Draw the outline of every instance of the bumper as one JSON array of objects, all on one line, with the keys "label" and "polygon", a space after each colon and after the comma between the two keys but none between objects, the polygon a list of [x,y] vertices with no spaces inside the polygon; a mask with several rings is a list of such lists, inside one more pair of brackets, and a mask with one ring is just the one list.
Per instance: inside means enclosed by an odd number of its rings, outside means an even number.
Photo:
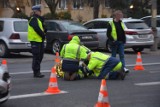
[{"label": "bumper", "polygon": [[0,81],[0,103],[6,101],[8,98],[9,100],[10,93],[9,95],[10,87],[10,82],[8,83],[1,80]]},{"label": "bumper", "polygon": [[142,42],[136,42],[132,41],[134,42],[128,42],[125,44],[125,48],[139,47],[149,47],[153,45],[154,43],[154,41],[150,41]]},{"label": "bumper", "polygon": [[19,42],[20,43],[11,42],[8,44],[8,48],[12,50],[13,49],[25,49],[23,50],[31,49],[31,44],[29,42],[25,43]]},{"label": "bumper", "polygon": [[90,49],[98,49],[99,45],[99,42],[97,41],[93,41],[91,42],[82,42],[83,44],[84,45]]}]

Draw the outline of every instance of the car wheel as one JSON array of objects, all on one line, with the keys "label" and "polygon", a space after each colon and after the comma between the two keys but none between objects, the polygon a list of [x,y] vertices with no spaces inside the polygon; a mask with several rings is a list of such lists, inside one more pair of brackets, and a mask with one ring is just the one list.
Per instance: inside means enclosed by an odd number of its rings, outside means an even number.
[{"label": "car wheel", "polygon": [[106,50],[109,52],[111,52],[111,48],[108,41],[106,43]]},{"label": "car wheel", "polygon": [[8,48],[4,42],[0,42],[0,57],[2,57],[3,58],[8,56],[9,55],[9,51]]},{"label": "car wheel", "polygon": [[56,52],[60,52],[61,47],[61,43],[57,40],[55,40],[52,45],[52,53],[55,54]]},{"label": "car wheel", "polygon": [[134,52],[138,53],[136,52],[141,52],[145,49],[142,47],[135,47],[131,48],[135,51]]}]

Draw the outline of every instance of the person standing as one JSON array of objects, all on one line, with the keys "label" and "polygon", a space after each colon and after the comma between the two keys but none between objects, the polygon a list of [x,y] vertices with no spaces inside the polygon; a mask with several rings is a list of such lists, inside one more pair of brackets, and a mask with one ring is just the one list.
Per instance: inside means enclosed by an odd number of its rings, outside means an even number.
[{"label": "person standing", "polygon": [[130,72],[129,71],[125,66],[124,50],[124,45],[126,42],[126,38],[124,29],[124,25],[121,19],[123,18],[123,14],[121,10],[118,10],[114,12],[113,16],[113,20],[109,22],[107,32],[107,36],[109,40],[109,44],[111,48],[112,57],[116,57],[117,52],[118,52],[120,59],[120,60],[122,63],[122,65],[126,73]]},{"label": "person standing", "polygon": [[30,41],[32,50],[33,59],[32,63],[33,77],[36,78],[42,78],[45,76],[41,74],[40,69],[40,65],[42,61],[44,53],[44,44],[45,36],[44,23],[43,25],[44,20],[42,16],[41,18],[41,5],[36,5],[32,7],[33,14],[30,18],[28,22],[28,41]]}]

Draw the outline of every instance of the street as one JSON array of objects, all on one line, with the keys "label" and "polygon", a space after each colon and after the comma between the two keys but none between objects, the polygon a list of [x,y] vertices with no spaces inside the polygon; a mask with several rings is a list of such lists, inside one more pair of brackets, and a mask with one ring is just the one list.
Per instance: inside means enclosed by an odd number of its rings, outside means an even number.
[{"label": "street", "polygon": [[[12,55],[13,56],[7,59],[9,71],[11,76],[11,80],[12,86],[10,99],[6,102],[0,106],[1,107],[59,107],[93,107],[97,102],[101,84],[101,80],[93,79],[86,79],[75,81],[65,81],[59,78],[58,78],[58,87],[63,93],[49,95],[44,93],[47,90],[52,67],[55,65],[54,60],[55,56],[51,54],[47,53],[45,55],[41,65],[41,73],[45,74],[45,78],[37,79],[39,78],[33,78],[32,70],[31,69],[32,55],[29,53],[20,54]],[[160,50],[155,52],[148,49],[146,49],[141,53],[142,61],[143,65],[145,69],[144,71],[137,71],[133,70],[136,62],[137,54],[130,50],[125,50],[125,58],[127,67],[131,72],[126,76],[125,80],[107,80],[107,87],[109,102],[112,107],[160,107],[160,101],[159,103],[160,95],[160,59]]]}]

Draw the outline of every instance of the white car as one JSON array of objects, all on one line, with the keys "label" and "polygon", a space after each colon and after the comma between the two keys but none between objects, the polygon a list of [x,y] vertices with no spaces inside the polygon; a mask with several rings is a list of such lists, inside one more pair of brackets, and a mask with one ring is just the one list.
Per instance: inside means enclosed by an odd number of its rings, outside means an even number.
[{"label": "white car", "polygon": [[10,93],[10,77],[9,72],[4,70],[1,65],[0,67],[0,103],[3,103],[9,99]]},{"label": "white car", "polygon": [[27,19],[13,18],[0,18],[0,57],[7,57],[10,53],[11,52],[17,52],[15,53],[24,52],[31,52],[31,45],[29,41],[27,40],[28,30],[28,21]]},{"label": "white car", "polygon": [[[160,15],[158,15],[156,16],[157,22],[157,27],[156,25],[157,30],[158,42],[158,47],[160,47]],[[141,18],[143,21],[144,19],[144,21],[151,29],[151,20],[152,16],[146,16]]]},{"label": "white car", "polygon": [[[125,26],[126,40],[125,48],[132,48],[135,52],[139,52],[143,51],[144,48],[147,48],[153,45],[154,41],[154,39],[152,31],[148,26],[149,25],[145,24],[143,20],[137,19],[125,18],[121,21],[123,22]],[[109,47],[108,43],[108,39],[106,35],[108,23],[110,21],[114,19],[112,18],[99,18],[88,21],[82,25],[86,26],[89,30],[97,32],[97,35],[99,39],[99,48],[110,50]]]}]

